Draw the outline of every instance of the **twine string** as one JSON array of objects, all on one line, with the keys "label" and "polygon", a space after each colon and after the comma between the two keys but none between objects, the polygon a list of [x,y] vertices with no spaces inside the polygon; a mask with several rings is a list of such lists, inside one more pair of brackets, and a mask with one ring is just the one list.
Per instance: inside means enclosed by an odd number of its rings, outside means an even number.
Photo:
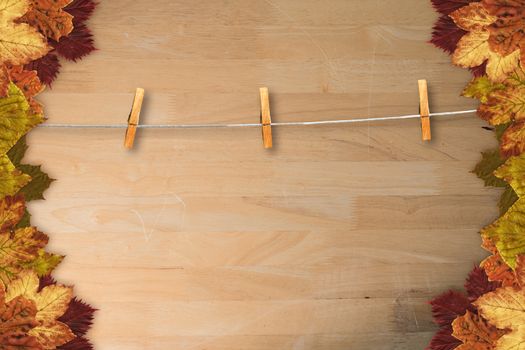
[{"label": "twine string", "polygon": [[[412,115],[392,116],[387,116],[371,118],[365,118],[343,119],[336,120],[293,122],[272,122],[270,126],[304,126],[325,125],[342,124],[359,123],[410,119],[420,118],[419,114]],[[228,124],[224,123],[216,124],[147,124],[137,125],[137,128],[144,129],[202,129],[225,128],[239,128],[262,127],[262,123],[232,123]],[[44,128],[56,128],[79,129],[125,129],[129,126],[126,124],[61,124],[45,123],[38,126]],[[475,113],[477,110],[470,110],[430,113],[430,117],[447,116],[455,116]]]}]

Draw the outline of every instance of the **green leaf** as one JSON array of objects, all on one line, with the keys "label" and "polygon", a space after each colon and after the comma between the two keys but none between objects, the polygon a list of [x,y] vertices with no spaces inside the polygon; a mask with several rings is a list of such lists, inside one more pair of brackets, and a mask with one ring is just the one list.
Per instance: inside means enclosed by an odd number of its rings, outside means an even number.
[{"label": "green leaf", "polygon": [[495,136],[496,134],[496,139],[500,142],[505,132],[512,123],[503,123],[505,124],[501,124],[494,126]]},{"label": "green leaf", "polygon": [[31,129],[40,123],[44,120],[42,115],[33,113],[28,102],[20,89],[15,84],[11,83],[8,90],[8,96],[0,99],[0,154],[4,154],[10,150],[22,136],[26,134]]},{"label": "green leaf", "polygon": [[21,171],[17,170],[6,155],[2,155],[4,156],[0,156],[0,197],[4,198],[3,197],[16,194],[20,189],[26,185],[31,181],[31,177],[27,174],[23,174]]},{"label": "green leaf", "polygon": [[39,277],[47,276],[61,263],[64,258],[64,256],[57,255],[48,253],[41,249],[38,251],[38,255],[36,259],[30,262],[23,265],[24,269],[30,269],[36,272]]},{"label": "green leaf", "polygon": [[500,211],[500,215],[501,215],[505,214],[508,210],[519,198],[510,185],[505,186],[505,190],[502,194],[499,201],[498,206]]},{"label": "green leaf", "polygon": [[499,178],[503,180],[511,186],[519,197],[523,196],[525,193],[525,154],[514,157],[510,157],[507,161],[496,170],[494,171],[494,175]]},{"label": "green leaf", "polygon": [[500,167],[505,161],[505,160],[500,157],[499,149],[495,149],[493,150],[489,150],[481,153],[482,157],[481,161],[477,164],[473,171],[478,177],[484,181],[485,186],[503,187],[508,186],[506,182],[500,178],[499,178],[494,175],[494,171]]},{"label": "green leaf", "polygon": [[492,224],[488,226],[481,231],[481,235],[486,239],[490,239],[495,245],[500,255],[506,264],[514,270],[516,266],[517,256],[520,255],[525,254],[525,198],[518,200],[506,213]]},{"label": "green leaf", "polygon": [[22,137],[11,149],[7,154],[15,166],[24,173],[30,176],[33,179],[18,192],[24,195],[25,200],[28,201],[40,199],[44,199],[43,194],[54,180],[41,170],[41,166],[37,166],[21,164],[21,162],[28,148],[25,137]]},{"label": "green leaf", "polygon": [[488,101],[488,97],[491,92],[504,89],[506,85],[499,83],[495,83],[490,80],[487,76],[482,76],[474,79],[466,86],[462,93],[463,96],[473,98],[480,100],[480,102],[485,103]]}]

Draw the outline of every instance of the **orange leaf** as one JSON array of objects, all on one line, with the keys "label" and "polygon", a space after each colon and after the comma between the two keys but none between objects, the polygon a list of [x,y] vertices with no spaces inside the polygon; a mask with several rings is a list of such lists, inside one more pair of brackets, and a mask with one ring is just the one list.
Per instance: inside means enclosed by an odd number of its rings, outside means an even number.
[{"label": "orange leaf", "polygon": [[47,37],[51,38],[56,41],[59,41],[61,37],[66,36],[73,30],[73,16],[62,9],[66,6],[73,0],[31,0],[32,7],[28,13],[23,17],[23,21],[38,29],[43,34]]},{"label": "orange leaf", "polygon": [[453,331],[452,335],[464,343],[456,348],[458,350],[486,350],[494,348],[496,341],[506,332],[497,329],[489,324],[479,316],[467,311],[466,314],[455,319],[452,324]]},{"label": "orange leaf", "polygon": [[514,123],[506,129],[501,138],[500,151],[501,157],[508,158],[512,156],[517,156],[525,151],[525,121],[521,121]]}]

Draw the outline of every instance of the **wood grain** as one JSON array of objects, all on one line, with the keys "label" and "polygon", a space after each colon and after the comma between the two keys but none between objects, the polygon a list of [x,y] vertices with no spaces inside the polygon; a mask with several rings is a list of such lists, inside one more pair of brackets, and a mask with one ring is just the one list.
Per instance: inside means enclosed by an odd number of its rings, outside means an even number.
[{"label": "wood grain", "polygon": [[[139,130],[132,152],[123,150],[123,130],[34,130],[29,137],[31,147],[26,161],[39,164],[56,180],[43,201],[30,204],[34,224],[51,236],[50,250],[68,255],[55,276],[62,282],[75,284],[77,294],[100,309],[90,336],[98,349],[423,349],[435,330],[426,300],[448,288],[460,288],[468,271],[484,256],[477,231],[496,217],[499,191],[488,189],[469,172],[480,157],[480,152],[497,144],[475,115],[432,119],[432,142],[422,143],[419,119],[319,127],[273,127],[274,149],[263,149],[258,128],[233,130]],[[283,0],[174,1],[103,0],[89,25],[94,29],[98,52],[76,64],[64,63],[59,80],[41,96],[51,123],[126,123],[136,86],[146,88],[141,124],[259,122],[259,86],[267,86],[271,92],[273,121],[300,121],[410,114],[418,114],[417,79],[427,79],[432,112],[472,109],[475,102],[458,96],[469,77],[468,72],[453,67],[448,56],[427,44],[435,17],[429,1]]]}]

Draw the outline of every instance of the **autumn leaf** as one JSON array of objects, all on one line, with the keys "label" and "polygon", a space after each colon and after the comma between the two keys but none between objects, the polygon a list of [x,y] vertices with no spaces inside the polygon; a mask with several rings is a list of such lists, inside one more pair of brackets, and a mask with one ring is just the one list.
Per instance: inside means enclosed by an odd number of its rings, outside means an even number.
[{"label": "autumn leaf", "polygon": [[503,287],[507,286],[511,286],[515,285],[516,279],[514,272],[501,258],[497,252],[496,252],[481,262],[481,266],[487,275],[489,280],[495,282],[499,282]]},{"label": "autumn leaf", "polygon": [[35,259],[27,263],[22,263],[21,265],[23,269],[30,270],[34,271],[39,277],[46,276],[50,274],[62,261],[65,257],[58,255],[49,253],[42,249],[40,249]]},{"label": "autumn leaf", "polygon": [[457,47],[453,54],[452,60],[454,64],[466,68],[473,67],[481,65],[486,60],[490,57],[488,41],[489,35],[488,29],[483,31],[470,32],[464,35],[457,44]]},{"label": "autumn leaf", "polygon": [[432,4],[437,11],[445,15],[448,15],[458,9],[478,0],[431,0]]},{"label": "autumn leaf", "polygon": [[74,0],[63,9],[69,13],[69,14],[73,15],[73,20],[74,26],[83,23],[90,18],[96,7],[97,3],[92,0]]},{"label": "autumn leaf", "polygon": [[15,167],[31,177],[31,181],[19,190],[18,194],[22,194],[27,202],[28,201],[40,199],[44,199],[43,193],[48,189],[50,185],[54,180],[49,177],[46,173],[41,170],[41,166],[37,166],[24,164],[20,164],[24,155],[28,147],[26,143],[25,137],[22,137],[11,149],[7,154],[13,163]]},{"label": "autumn leaf", "polygon": [[494,243],[503,261],[513,269],[516,267],[516,259],[518,255],[525,254],[525,198],[519,200],[502,216],[492,224],[483,229],[481,232],[482,237],[489,239]]},{"label": "autumn leaf", "polygon": [[525,153],[524,155],[509,158],[504,164],[499,167],[494,171],[494,175],[498,178],[503,180],[510,185],[518,196],[520,197],[525,195]]},{"label": "autumn leaf", "polygon": [[22,188],[28,184],[31,180],[30,176],[21,172],[20,170],[16,169],[7,156],[3,155],[4,156],[0,156],[0,197],[11,196],[15,194]]},{"label": "autumn leaf", "polygon": [[494,176],[494,171],[500,167],[505,161],[500,155],[498,149],[486,151],[481,153],[482,157],[481,161],[477,164],[473,171],[478,177],[484,181],[485,186],[504,187],[508,184],[502,179]]},{"label": "autumn leaf", "polygon": [[495,290],[501,286],[501,283],[498,281],[490,281],[486,273],[481,267],[475,266],[473,270],[470,272],[464,285],[466,291],[470,302],[477,300],[482,295]]},{"label": "autumn leaf", "polygon": [[0,98],[0,154],[5,154],[11,147],[15,145],[17,141],[31,129],[43,121],[43,116],[40,114],[36,114],[32,113],[31,108],[24,95],[21,91],[15,84],[11,83],[9,87],[8,97]]},{"label": "autumn leaf", "polygon": [[3,232],[15,226],[23,217],[25,208],[25,204],[22,197],[18,196],[10,197],[9,196],[0,201],[0,232]]},{"label": "autumn leaf", "polygon": [[73,30],[73,16],[62,9],[72,1],[70,0],[31,0],[31,8],[22,19],[25,22],[36,28],[47,37],[57,41],[66,36]]},{"label": "autumn leaf", "polygon": [[440,329],[435,333],[430,342],[428,347],[424,350],[452,350],[456,348],[463,343],[452,335],[452,327],[445,327]]},{"label": "autumn leaf", "polygon": [[85,24],[79,22],[75,27],[71,34],[63,38],[57,43],[52,43],[53,46],[58,54],[67,59],[72,61],[76,61],[89,54],[95,50],[93,37],[90,31]]},{"label": "autumn leaf", "polygon": [[24,15],[29,10],[30,6],[29,0],[0,0],[0,64],[9,63],[13,65],[25,64],[31,61],[39,58],[45,55],[50,49],[45,39],[36,29],[25,23],[16,23],[15,21]]},{"label": "autumn leaf", "polygon": [[496,125],[506,123],[515,120],[520,120],[525,119],[525,86],[521,85],[520,86],[508,87],[505,89],[496,91],[490,94],[486,103],[481,104],[478,110],[479,116],[483,119],[487,121],[492,125]]},{"label": "autumn leaf", "polygon": [[33,61],[25,65],[26,70],[34,70],[36,71],[41,82],[47,85],[51,86],[52,82],[56,79],[58,73],[61,67],[61,65],[57,56],[54,52],[50,52],[45,56],[39,59]]},{"label": "autumn leaf", "polygon": [[510,207],[512,207],[519,198],[510,185],[507,185],[498,202],[498,206],[500,214],[501,215],[502,215],[507,212]]},{"label": "autumn leaf", "polygon": [[458,27],[454,22],[449,16],[441,16],[435,24],[433,28],[432,35],[430,42],[439,48],[450,54],[456,50],[458,42],[467,32]]},{"label": "autumn leaf", "polygon": [[523,24],[524,26],[523,14],[525,11],[525,5],[520,1],[496,0],[482,0],[483,7],[487,10],[489,14],[494,16],[498,19],[488,27],[490,31],[490,36],[489,43],[492,50],[500,55],[504,56],[521,49],[524,43],[525,36],[523,32]]},{"label": "autumn leaf", "polygon": [[477,315],[467,311],[466,314],[455,319],[452,324],[453,331],[452,335],[464,343],[456,348],[458,350],[476,350],[491,349],[495,346],[496,342],[505,332],[494,327],[489,324]]},{"label": "autumn leaf", "polygon": [[64,323],[56,320],[65,313],[73,296],[72,288],[60,285],[51,285],[39,290],[39,279],[35,272],[29,271],[24,271],[19,274],[17,279],[12,281],[6,286],[6,302],[18,297],[22,297],[34,302],[37,310],[35,318],[39,322],[38,326],[30,330],[29,334],[35,337],[43,347],[45,349],[54,349],[59,346],[65,344],[76,337],[69,327]]},{"label": "autumn leaf", "polygon": [[506,158],[519,155],[525,151],[525,119],[514,123],[508,127],[506,131],[502,135],[500,146],[500,154]]},{"label": "autumn leaf", "polygon": [[434,298],[430,303],[432,308],[432,312],[435,323],[441,326],[445,326],[450,325],[455,318],[464,314],[468,310],[474,311],[468,298],[462,293],[455,291],[448,291]]},{"label": "autumn leaf", "polygon": [[462,96],[478,99],[480,102],[484,103],[488,102],[488,98],[491,93],[495,91],[505,89],[505,85],[501,83],[495,83],[490,80],[487,76],[482,76],[473,79],[462,92]]},{"label": "autumn leaf", "polygon": [[13,299],[8,302],[5,301],[5,294],[2,289],[0,296],[0,349],[12,349],[39,350],[43,349],[37,338],[29,334],[39,324],[36,320],[36,308],[35,303],[22,297],[18,297]]},{"label": "autumn leaf", "polygon": [[497,17],[490,14],[485,8],[482,3],[478,2],[473,2],[466,6],[460,8],[449,15],[451,17],[458,27],[467,31],[475,31],[482,30],[486,27],[493,23],[497,20]]}]

